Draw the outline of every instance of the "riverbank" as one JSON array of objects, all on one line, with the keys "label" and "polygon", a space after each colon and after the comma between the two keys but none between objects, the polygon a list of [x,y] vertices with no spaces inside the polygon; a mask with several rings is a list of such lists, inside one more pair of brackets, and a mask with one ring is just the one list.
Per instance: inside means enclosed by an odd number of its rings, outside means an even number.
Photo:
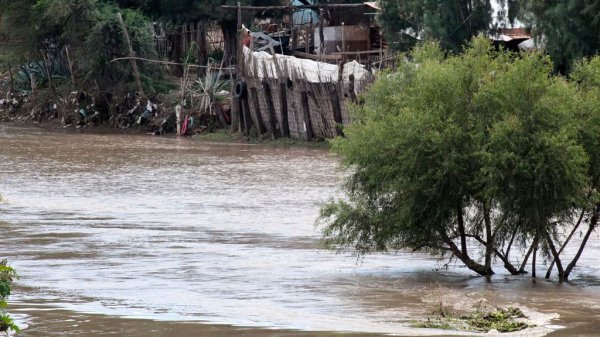
[{"label": "riverbank", "polygon": [[290,146],[300,147],[326,149],[330,149],[330,142],[326,140],[316,141],[306,141],[289,138],[280,138],[276,139],[252,137],[247,137],[239,133],[234,133],[229,130],[220,129],[213,132],[209,132],[197,134],[191,137],[194,139],[205,142],[227,143],[244,144],[252,144],[276,147],[292,147]]},{"label": "riverbank", "polygon": [[[0,99],[0,122],[21,127],[30,127],[53,131],[99,134],[135,134],[157,136],[176,136],[177,132],[175,111],[176,99],[170,95],[162,95],[153,100],[127,96],[120,98],[98,94],[90,96],[84,93],[74,93],[66,94],[72,98],[56,98],[48,93],[40,94],[33,100],[28,95],[16,95],[9,99]],[[256,144],[279,147],[298,146],[312,148],[329,148],[329,142],[323,139],[311,141],[288,138],[272,139],[265,134],[260,136],[254,132],[247,136],[242,133],[231,131],[231,126],[224,124],[214,115],[197,113],[183,109],[182,118],[184,125],[183,136],[206,142],[215,142],[245,144]]]}]

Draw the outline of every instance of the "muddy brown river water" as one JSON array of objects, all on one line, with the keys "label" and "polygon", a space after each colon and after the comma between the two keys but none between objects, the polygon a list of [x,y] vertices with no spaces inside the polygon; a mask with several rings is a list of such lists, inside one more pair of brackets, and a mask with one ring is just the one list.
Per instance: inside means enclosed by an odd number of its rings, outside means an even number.
[{"label": "muddy brown river water", "polygon": [[551,336],[600,336],[600,238],[595,237],[570,285],[499,275],[489,284],[458,266],[438,271],[445,262],[417,254],[373,255],[359,261],[350,254],[339,254],[320,249],[319,230],[314,227],[319,203],[338,193],[336,162],[325,150],[203,143],[194,140],[133,135],[104,135],[68,133],[0,124],[0,192],[9,202],[0,206],[0,258],[7,257],[21,276],[10,303],[10,310],[25,329],[19,336],[191,336],[308,336],[443,335],[449,332],[410,328],[411,321],[426,316],[436,303],[430,298],[452,294],[458,298],[480,295],[493,302],[520,304],[543,316],[557,316],[540,327]]}]

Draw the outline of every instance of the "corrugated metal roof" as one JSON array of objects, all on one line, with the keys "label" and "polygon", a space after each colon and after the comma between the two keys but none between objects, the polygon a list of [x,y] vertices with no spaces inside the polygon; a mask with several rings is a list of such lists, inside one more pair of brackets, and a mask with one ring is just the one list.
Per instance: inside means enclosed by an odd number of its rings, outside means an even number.
[{"label": "corrugated metal roof", "polygon": [[372,1],[374,2],[364,2],[365,5],[372,8],[380,11],[381,9],[381,8],[378,3],[377,1]]}]

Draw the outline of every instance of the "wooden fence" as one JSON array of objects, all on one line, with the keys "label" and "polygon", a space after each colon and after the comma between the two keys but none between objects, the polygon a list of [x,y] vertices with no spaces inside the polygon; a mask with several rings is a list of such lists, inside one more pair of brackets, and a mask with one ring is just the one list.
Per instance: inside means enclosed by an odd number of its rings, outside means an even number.
[{"label": "wooden fence", "polygon": [[276,76],[266,69],[258,70],[262,66],[254,59],[243,68],[243,79],[247,90],[245,95],[239,95],[233,106],[233,129],[248,134],[252,127],[262,135],[267,135],[272,138],[287,137],[309,141],[317,139],[330,139],[343,134],[343,127],[348,125],[351,120],[348,110],[348,103],[356,100],[356,92],[363,91],[372,80],[373,76],[367,76],[358,83],[354,82],[354,76],[350,75],[348,81],[329,79],[325,78],[318,82],[310,81],[300,69],[289,71],[287,67],[277,67]]}]

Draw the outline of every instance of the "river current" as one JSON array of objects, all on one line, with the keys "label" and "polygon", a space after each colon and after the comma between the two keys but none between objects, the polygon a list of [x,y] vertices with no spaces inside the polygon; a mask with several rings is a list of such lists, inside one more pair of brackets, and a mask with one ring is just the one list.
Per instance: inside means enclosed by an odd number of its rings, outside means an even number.
[{"label": "river current", "polygon": [[519,303],[548,318],[541,329],[552,336],[600,336],[600,246],[596,235],[582,260],[572,284],[563,285],[539,280],[533,284],[529,277],[496,276],[490,285],[457,265],[444,270],[445,262],[425,255],[405,253],[372,255],[359,260],[350,253],[339,253],[323,250],[315,223],[320,203],[339,194],[337,162],[326,150],[249,145],[205,143],[189,139],[155,137],[143,135],[109,135],[59,132],[0,124],[0,192],[8,202],[0,206],[0,258],[6,257],[21,275],[10,303],[16,318],[25,328],[19,336],[310,336],[373,334],[428,335],[448,332],[410,328],[411,321],[423,317],[432,310],[431,296],[452,292],[460,297],[480,294],[493,301]]}]

